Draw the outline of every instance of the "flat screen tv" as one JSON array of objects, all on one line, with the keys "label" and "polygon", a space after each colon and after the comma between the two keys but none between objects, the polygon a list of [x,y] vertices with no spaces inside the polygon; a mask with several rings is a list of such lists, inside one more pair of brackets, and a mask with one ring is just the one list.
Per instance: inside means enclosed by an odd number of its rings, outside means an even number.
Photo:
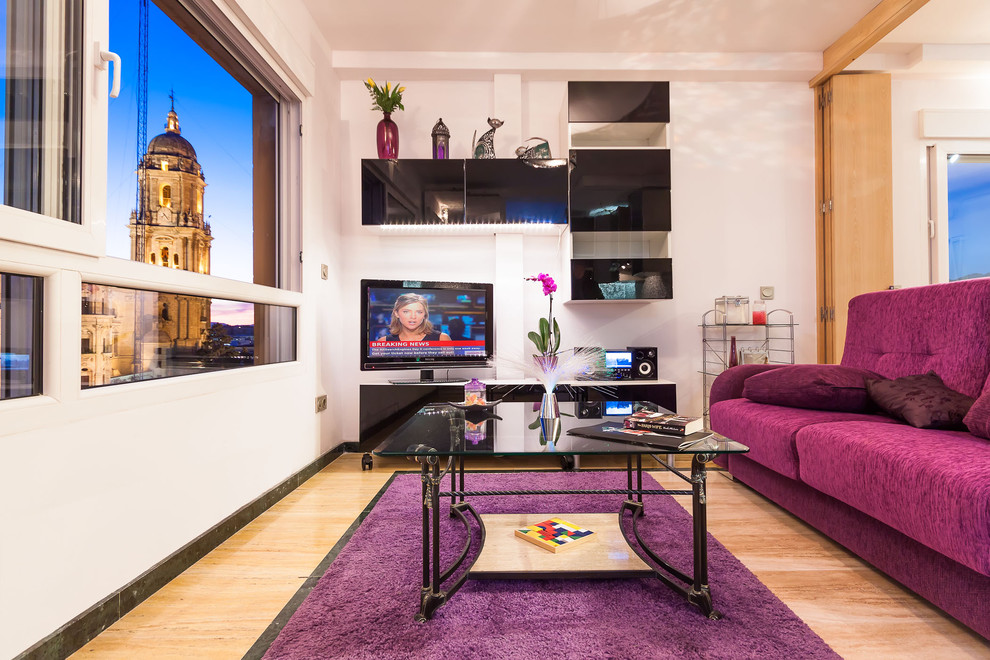
[{"label": "flat screen tv", "polygon": [[432,380],[432,370],[438,368],[481,367],[489,365],[494,353],[493,302],[493,284],[479,283],[391,280],[361,280],[361,370],[421,369],[423,381]]}]

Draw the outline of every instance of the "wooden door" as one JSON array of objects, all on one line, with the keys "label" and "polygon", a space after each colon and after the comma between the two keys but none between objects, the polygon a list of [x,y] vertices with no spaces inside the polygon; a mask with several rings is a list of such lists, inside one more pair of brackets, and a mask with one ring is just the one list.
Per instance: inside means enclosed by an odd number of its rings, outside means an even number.
[{"label": "wooden door", "polygon": [[831,77],[819,90],[820,107],[816,119],[818,214],[816,237],[818,241],[818,362],[835,363],[840,362],[845,341],[848,301],[861,293],[886,289],[893,284],[892,207],[892,178],[890,78],[887,74],[845,74]]}]

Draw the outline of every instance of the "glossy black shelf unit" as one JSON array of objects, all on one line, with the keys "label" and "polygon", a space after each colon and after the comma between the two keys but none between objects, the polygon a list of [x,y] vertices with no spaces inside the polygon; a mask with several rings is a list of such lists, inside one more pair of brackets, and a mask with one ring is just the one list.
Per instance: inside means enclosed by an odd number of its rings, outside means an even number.
[{"label": "glossy black shelf unit", "polygon": [[375,225],[541,224],[567,224],[567,166],[559,161],[529,161],[517,159],[451,159],[447,160],[417,159],[386,160],[362,159],[362,225]]},{"label": "glossy black shelf unit", "polygon": [[631,258],[605,258],[601,259],[571,259],[571,272],[572,300],[655,300],[672,298],[672,260],[668,258],[638,259]]},{"label": "glossy black shelf unit", "polygon": [[672,267],[669,236],[672,227],[671,196],[671,152],[666,148],[669,119],[669,82],[646,82],[582,81],[568,83],[568,131],[571,143],[570,152],[569,224],[571,236],[571,301],[646,301],[673,298]]},{"label": "glossy black shelf unit", "polygon": [[669,103],[669,82],[664,81],[650,82],[624,81],[569,81],[568,86],[568,123],[666,123],[670,122]]},{"label": "glossy black shelf unit", "polygon": [[571,149],[570,154],[571,161],[570,186],[570,228],[572,232],[607,231],[671,231],[670,150],[663,149]]}]

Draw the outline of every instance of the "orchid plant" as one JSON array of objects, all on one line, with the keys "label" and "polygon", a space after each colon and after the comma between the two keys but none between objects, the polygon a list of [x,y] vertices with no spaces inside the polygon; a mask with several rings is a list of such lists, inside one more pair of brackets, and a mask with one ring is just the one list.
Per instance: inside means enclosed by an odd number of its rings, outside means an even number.
[{"label": "orchid plant", "polygon": [[529,331],[528,337],[542,356],[552,356],[556,354],[560,345],[560,330],[556,320],[552,316],[553,293],[557,290],[557,286],[552,277],[546,273],[541,273],[536,276],[524,278],[528,281],[539,281],[542,285],[544,296],[549,297],[549,308],[547,317],[539,319],[539,332]]}]

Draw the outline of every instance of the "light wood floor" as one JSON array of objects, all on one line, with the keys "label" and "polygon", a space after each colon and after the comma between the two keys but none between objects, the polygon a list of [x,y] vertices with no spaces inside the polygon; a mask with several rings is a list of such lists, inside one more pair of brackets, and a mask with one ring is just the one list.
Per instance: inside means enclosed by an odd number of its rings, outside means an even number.
[{"label": "light wood floor", "polygon": [[[360,471],[360,454],[345,454],[132,611],[73,656],[112,658],[239,658],[250,648],[318,564],[394,472],[415,468],[411,462],[376,458],[374,471]],[[843,658],[921,658],[990,658],[990,644],[749,489],[718,474],[709,475],[709,530]],[[510,469],[533,466],[495,458],[487,468]],[[683,483],[662,470],[652,473],[662,484],[680,488]],[[624,462],[607,464],[584,457],[582,467],[624,467]],[[545,468],[560,469],[555,461],[547,461]],[[690,498],[676,498],[689,507]]]}]

